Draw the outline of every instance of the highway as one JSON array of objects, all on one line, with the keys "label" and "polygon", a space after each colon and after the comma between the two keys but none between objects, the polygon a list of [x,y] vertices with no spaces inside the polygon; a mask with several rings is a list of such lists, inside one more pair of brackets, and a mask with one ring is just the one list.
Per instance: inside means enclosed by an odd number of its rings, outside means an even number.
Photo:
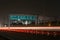
[{"label": "highway", "polygon": [[17,32],[6,32],[0,31],[0,36],[4,37],[5,40],[60,40],[60,36],[58,35],[55,36],[51,35],[47,36],[49,35],[36,34],[27,33],[19,32],[21,33]]},{"label": "highway", "polygon": [[[60,40],[60,31],[56,31],[56,30],[60,30],[60,27],[0,27],[0,38],[4,40]],[[45,29],[43,30],[43,29]],[[55,30],[55,29],[57,29]],[[48,29],[47,28],[48,28]],[[47,30],[46,29],[47,29]],[[52,29],[52,30],[51,29]],[[50,31],[51,30],[51,31]],[[55,30],[55,31],[54,30]]]},{"label": "highway", "polygon": [[15,29],[13,30],[20,29],[31,30],[38,30],[49,31],[60,31],[60,27],[54,26],[56,27],[24,27],[20,26],[22,27],[0,27],[0,30],[10,30]]}]

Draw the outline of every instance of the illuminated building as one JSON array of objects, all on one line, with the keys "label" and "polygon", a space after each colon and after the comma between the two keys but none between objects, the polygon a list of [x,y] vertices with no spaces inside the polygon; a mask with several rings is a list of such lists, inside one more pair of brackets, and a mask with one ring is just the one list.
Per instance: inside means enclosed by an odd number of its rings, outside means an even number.
[{"label": "illuminated building", "polygon": [[35,24],[33,25],[37,24],[37,16],[35,15],[25,15],[19,14],[21,15],[9,15],[9,25],[13,24],[11,23],[22,25],[20,24],[24,25]]},{"label": "illuminated building", "polygon": [[[15,25],[16,26],[16,25],[20,25],[20,26],[24,25],[25,26],[25,25],[33,25],[34,26],[34,25],[42,25],[43,24],[43,25],[46,24],[49,21],[50,18],[46,16],[40,16],[40,15],[32,15],[32,14],[29,15],[29,14],[11,14],[8,16],[8,22],[5,23],[9,23],[7,24],[8,26],[11,26],[12,25],[12,26]],[[5,24],[6,25],[6,24]]]}]

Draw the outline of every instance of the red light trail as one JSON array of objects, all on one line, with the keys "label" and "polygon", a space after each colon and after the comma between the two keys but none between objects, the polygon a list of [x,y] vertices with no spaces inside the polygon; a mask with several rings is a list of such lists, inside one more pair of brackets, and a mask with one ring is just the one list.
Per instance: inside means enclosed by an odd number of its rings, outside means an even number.
[{"label": "red light trail", "polygon": [[9,31],[16,32],[22,32],[27,33],[40,34],[44,34],[51,35],[49,34],[54,35],[60,35],[60,27],[0,27],[0,31],[11,32]]}]

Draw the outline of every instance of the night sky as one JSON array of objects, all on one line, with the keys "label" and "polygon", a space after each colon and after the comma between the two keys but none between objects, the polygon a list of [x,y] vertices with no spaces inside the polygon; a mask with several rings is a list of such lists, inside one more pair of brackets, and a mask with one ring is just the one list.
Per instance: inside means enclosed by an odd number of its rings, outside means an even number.
[{"label": "night sky", "polygon": [[23,14],[21,13],[26,14],[38,14],[46,16],[55,17],[59,17],[60,15],[60,1],[56,0],[52,1],[53,0],[33,0],[35,1],[31,0],[21,0],[23,1],[17,0],[0,0],[0,16],[1,20],[3,20],[9,16],[6,15],[13,14]]},{"label": "night sky", "polygon": [[28,13],[35,14],[46,15],[50,15],[51,16],[55,15],[55,16],[60,14],[60,2],[56,0],[57,1],[53,1],[49,0],[51,1],[43,0],[35,0],[37,1],[29,0],[31,1],[27,0],[21,0],[23,1],[15,0],[9,0],[11,1],[7,0],[3,0],[1,1],[0,2],[0,13],[6,14],[15,13],[19,13],[19,14],[23,13],[23,14],[27,13],[30,14]]}]

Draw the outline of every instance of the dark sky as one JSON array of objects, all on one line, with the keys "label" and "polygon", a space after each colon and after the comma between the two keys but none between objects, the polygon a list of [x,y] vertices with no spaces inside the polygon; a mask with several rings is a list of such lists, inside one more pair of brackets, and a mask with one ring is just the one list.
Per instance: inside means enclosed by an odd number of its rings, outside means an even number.
[{"label": "dark sky", "polygon": [[37,14],[48,15],[52,16],[50,15],[59,15],[60,11],[60,2],[56,0],[57,1],[53,0],[55,1],[49,0],[51,1],[45,0],[33,0],[35,1],[31,0],[30,1],[28,0],[21,0],[23,1],[15,0],[4,0],[0,1],[0,13],[8,14],[11,13],[29,13],[34,14],[32,13]]},{"label": "dark sky", "polygon": [[1,19],[0,23],[3,22],[1,23],[9,21],[6,19],[8,19],[8,15],[11,14],[38,14],[46,16],[55,17],[56,17],[56,18],[60,16],[60,1],[56,0],[52,1],[54,0],[21,0],[23,1],[17,0],[0,0],[0,21]]},{"label": "dark sky", "polygon": [[17,0],[0,0],[0,12],[1,16],[0,14],[1,17],[5,17],[7,15],[11,13],[12,15],[12,13],[15,14],[23,14],[21,13],[26,14],[38,14],[48,16],[60,16],[60,2],[56,0],[52,1],[53,0],[21,0],[23,1]]}]

